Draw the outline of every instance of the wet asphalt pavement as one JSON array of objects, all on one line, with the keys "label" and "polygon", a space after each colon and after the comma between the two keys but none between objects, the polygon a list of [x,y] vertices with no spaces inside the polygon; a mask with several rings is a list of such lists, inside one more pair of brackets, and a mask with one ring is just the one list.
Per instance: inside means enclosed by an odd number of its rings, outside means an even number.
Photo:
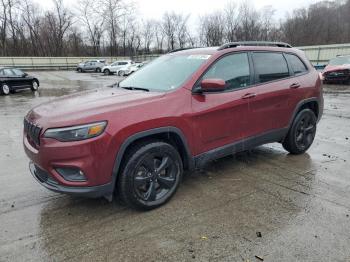
[{"label": "wet asphalt pavement", "polygon": [[204,170],[187,175],[173,199],[163,207],[149,212],[138,212],[125,207],[116,201],[109,203],[103,199],[82,199],[53,193],[40,186],[31,176],[28,169],[28,160],[22,148],[22,123],[24,115],[31,107],[59,96],[91,88],[101,88],[117,81],[119,77],[96,74],[56,71],[52,72],[33,72],[41,81],[40,91],[36,93],[27,90],[5,97],[0,97],[0,261],[107,261],[262,261],[313,261],[350,261],[350,86],[325,86],[325,109],[323,118],[319,124],[316,139],[308,153],[298,156],[288,155],[279,144],[270,144],[245,153],[215,161]]}]

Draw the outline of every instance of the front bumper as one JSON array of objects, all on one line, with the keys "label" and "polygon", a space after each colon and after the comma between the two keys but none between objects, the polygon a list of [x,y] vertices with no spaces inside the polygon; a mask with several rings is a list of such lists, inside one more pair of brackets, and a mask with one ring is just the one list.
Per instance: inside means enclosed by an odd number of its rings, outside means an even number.
[{"label": "front bumper", "polygon": [[113,183],[110,183],[102,185],[89,187],[74,187],[64,186],[59,184],[52,178],[48,172],[42,169],[36,165],[31,161],[29,164],[29,168],[31,173],[36,180],[43,186],[52,191],[66,194],[79,196],[92,198],[105,197],[110,198],[113,193]]}]

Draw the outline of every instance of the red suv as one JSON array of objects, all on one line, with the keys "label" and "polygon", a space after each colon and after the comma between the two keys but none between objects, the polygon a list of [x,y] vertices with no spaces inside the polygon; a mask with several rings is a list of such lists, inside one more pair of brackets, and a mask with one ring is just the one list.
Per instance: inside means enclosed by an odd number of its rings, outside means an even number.
[{"label": "red suv", "polygon": [[179,185],[184,171],[201,167],[209,161],[267,143],[278,142],[292,154],[302,154],[312,145],[316,131],[316,125],[323,112],[323,97],[319,75],[302,52],[284,43],[254,42],[227,43],[220,47],[176,50],[153,61],[118,84],[115,88],[95,90],[63,97],[46,103],[32,109],[24,119],[24,149],[31,160],[30,171],[44,187],[57,192],[94,197],[105,197],[111,200],[115,192],[129,205],[137,208],[152,209],[165,203],[173,196]]}]

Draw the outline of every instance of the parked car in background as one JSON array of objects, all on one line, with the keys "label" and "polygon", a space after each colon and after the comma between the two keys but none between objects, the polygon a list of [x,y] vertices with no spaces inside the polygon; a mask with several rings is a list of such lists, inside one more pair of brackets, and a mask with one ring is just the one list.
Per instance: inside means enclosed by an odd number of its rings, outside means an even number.
[{"label": "parked car in background", "polygon": [[107,75],[116,73],[117,74],[121,76],[125,75],[125,74],[134,63],[133,61],[129,60],[124,60],[122,61],[117,61],[109,65],[107,65],[102,68],[102,72]]},{"label": "parked car in background", "polygon": [[323,110],[323,95],[321,82],[318,73],[303,52],[284,43],[256,42],[238,42],[216,47],[173,51],[156,59],[151,63],[122,81],[113,89],[101,89],[50,101],[29,111],[24,120],[24,144],[25,152],[31,160],[30,169],[34,177],[40,184],[53,191],[70,194],[91,197],[105,196],[109,200],[116,192],[127,205],[143,209],[156,208],[170,200],[180,184],[184,170],[191,170],[205,166],[207,162],[267,143],[278,142],[291,154],[303,154],[312,145]]},{"label": "parked car in background", "polygon": [[90,61],[83,62],[77,65],[76,71],[81,72],[93,71],[94,72],[101,72],[103,67],[106,65],[106,61],[104,60],[88,60]]},{"label": "parked car in background", "polygon": [[136,63],[129,68],[125,73],[125,75],[130,75],[135,72],[137,71],[147,63],[143,62],[141,63]]},{"label": "parked car in background", "polygon": [[324,69],[321,75],[321,77],[324,83],[335,83],[350,84],[350,55],[345,55],[347,56],[338,56],[330,60],[329,63]]},{"label": "parked car in background", "polygon": [[15,68],[8,68],[2,67],[4,68],[0,68],[0,84],[1,86],[0,93],[4,95],[8,95],[11,93],[15,92],[17,90],[30,88],[33,91],[37,91],[39,86],[39,81],[36,77],[30,76],[26,73],[19,69]]}]

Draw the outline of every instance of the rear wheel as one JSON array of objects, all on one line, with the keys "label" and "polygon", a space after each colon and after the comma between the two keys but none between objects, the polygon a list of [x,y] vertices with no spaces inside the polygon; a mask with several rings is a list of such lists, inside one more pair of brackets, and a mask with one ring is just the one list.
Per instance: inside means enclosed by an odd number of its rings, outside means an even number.
[{"label": "rear wheel", "polygon": [[285,139],[282,144],[285,149],[292,154],[301,154],[308,150],[311,145],[312,145],[316,132],[317,119],[313,111],[309,109],[305,109],[300,111],[295,118],[286,138]]},{"label": "rear wheel", "polygon": [[33,91],[37,91],[39,86],[38,82],[35,80],[33,80],[32,83],[31,90]]},{"label": "rear wheel", "polygon": [[123,70],[121,70],[118,72],[118,76],[124,76],[124,74],[125,74]]},{"label": "rear wheel", "polygon": [[95,72],[96,71],[98,73],[102,72],[101,71],[101,68],[96,68]]},{"label": "rear wheel", "polygon": [[83,72],[82,68],[78,68],[77,70],[80,74],[81,73]]},{"label": "rear wheel", "polygon": [[148,210],[156,208],[169,201],[176,191],[181,180],[183,171],[183,167],[181,158],[177,150],[170,144],[160,141],[156,141],[145,144],[140,144],[131,149],[126,156],[126,163],[121,172],[118,184],[119,194],[122,200],[130,206],[140,209]]},{"label": "rear wheel", "polygon": [[7,84],[2,84],[1,89],[1,94],[5,95],[9,95],[11,91],[11,89],[9,85]]}]

